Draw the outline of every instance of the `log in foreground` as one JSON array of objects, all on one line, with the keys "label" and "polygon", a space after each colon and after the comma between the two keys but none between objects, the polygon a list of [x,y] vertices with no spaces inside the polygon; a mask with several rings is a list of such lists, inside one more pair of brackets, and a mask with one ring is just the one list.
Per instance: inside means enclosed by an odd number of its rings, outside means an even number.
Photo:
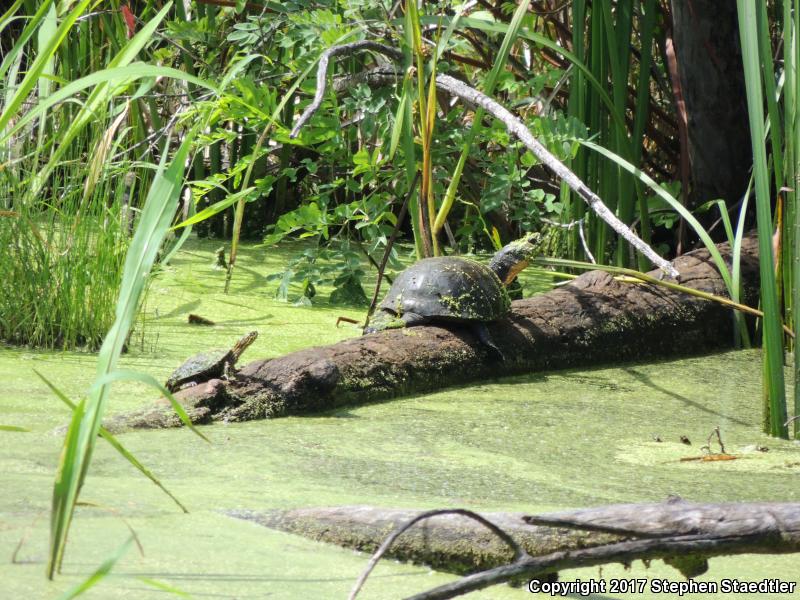
[{"label": "log in foreground", "polygon": [[[459,574],[471,573],[507,564],[514,559],[514,551],[501,539],[484,526],[466,516],[451,513],[433,516],[406,530],[392,545],[385,556],[393,559],[426,565],[437,570]],[[226,515],[254,522],[269,528],[299,535],[313,540],[332,544],[372,554],[392,532],[419,515],[421,511],[410,509],[398,509],[364,506],[340,506],[332,507],[258,511],[250,510],[225,510]],[[561,527],[531,525],[525,521],[525,513],[480,513],[486,519],[510,535],[521,548],[532,555],[544,555],[561,550],[572,550],[600,545],[625,539],[618,535],[583,531]]]},{"label": "log in foreground", "polygon": [[[232,380],[215,379],[176,394],[194,423],[253,420],[322,411],[346,405],[362,404],[501,376],[648,358],[698,354],[731,346],[733,339],[732,310],[713,302],[647,284],[622,283],[601,271],[589,271],[565,286],[531,298],[513,302],[510,318],[488,324],[491,336],[505,357],[505,362],[478,341],[468,328],[425,326],[380,332],[326,346],[304,349],[278,358],[254,361],[244,366]],[[725,284],[704,249],[677,258],[673,265],[681,272],[681,285],[726,297]],[[113,417],[105,425],[114,432],[132,428],[165,428],[182,424],[165,401],[142,410]],[[748,236],[742,243],[741,274],[744,290],[743,302],[752,304],[757,297],[758,281],[757,239]],[[720,252],[728,259],[728,245],[720,245]]]},{"label": "log in foreground", "polygon": [[[522,553],[515,558],[513,550],[482,524],[458,514],[435,515],[405,530],[385,553],[387,557],[424,564],[440,570],[462,574],[474,573],[460,580],[421,594],[417,598],[448,598],[506,581],[532,578],[566,569],[616,562],[629,563],[637,559],[663,559],[688,578],[705,573],[708,557],[750,553],[800,553],[800,503],[739,503],[697,504],[672,498],[665,503],[614,505],[536,516],[527,516],[516,513],[489,513],[481,515],[509,535]],[[321,541],[370,552],[374,551],[388,535],[419,515],[418,511],[361,507],[313,508],[284,511],[227,511],[229,515]]]}]

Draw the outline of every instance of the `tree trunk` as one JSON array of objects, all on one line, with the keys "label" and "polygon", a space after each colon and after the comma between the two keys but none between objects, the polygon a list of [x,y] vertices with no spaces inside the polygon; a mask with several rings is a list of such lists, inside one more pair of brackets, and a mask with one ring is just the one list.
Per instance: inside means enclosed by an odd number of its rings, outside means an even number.
[{"label": "tree trunk", "polygon": [[673,19],[673,33],[682,92],[687,112],[692,185],[690,199],[693,207],[709,200],[722,198],[731,206],[740,199],[746,188],[752,161],[736,3],[732,1],[694,0],[671,0]]}]

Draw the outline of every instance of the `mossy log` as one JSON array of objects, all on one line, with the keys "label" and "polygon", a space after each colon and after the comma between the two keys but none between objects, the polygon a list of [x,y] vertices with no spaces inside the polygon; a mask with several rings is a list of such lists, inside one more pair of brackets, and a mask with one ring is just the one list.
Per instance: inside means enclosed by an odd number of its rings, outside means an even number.
[{"label": "mossy log", "polygon": [[[515,557],[515,551],[487,527],[464,515],[451,513],[432,516],[407,529],[391,546],[385,557],[425,565],[440,571],[461,574],[471,573],[510,563]],[[332,507],[258,511],[246,510],[229,510],[224,513],[230,516],[254,522],[269,528],[372,554],[392,532],[419,515],[421,511],[410,509],[396,509],[366,506],[340,506]],[[525,522],[524,513],[507,513],[493,512],[480,515],[510,535],[518,545],[531,555],[543,555],[562,550],[574,550],[622,540],[622,536],[557,527],[531,525]]]},{"label": "mossy log", "polygon": [[[483,513],[479,516],[498,528],[510,538],[515,548],[474,518],[458,513],[436,514],[411,525],[411,521],[424,513],[415,510],[359,506],[260,511],[225,511],[228,515],[320,541],[371,553],[375,552],[390,534],[402,529],[383,556],[424,565],[443,571],[462,574],[492,570],[474,577],[487,585],[516,578],[568,568],[618,562],[629,563],[636,559],[663,559],[687,577],[696,577],[708,569],[707,559],[714,556],[751,553],[779,554],[800,552],[800,503],[729,503],[707,504],[686,502],[678,497],[662,503],[612,505],[533,516],[517,513]],[[477,585],[469,589],[479,589],[486,585]]]},{"label": "mossy log", "polygon": [[[467,327],[424,326],[380,332],[326,346],[308,348],[279,357],[248,363],[230,380],[217,379],[176,393],[194,423],[244,421],[323,411],[345,405],[360,404],[503,376],[599,364],[703,353],[733,346],[732,310],[716,303],[654,285],[619,282],[603,271],[589,271],[568,284],[538,296],[513,302],[510,318],[488,324],[489,331],[506,360],[481,343]],[[725,297],[726,288],[706,250],[697,250],[676,259],[673,264],[681,273],[680,284]],[[161,402],[151,407],[112,418],[106,424],[113,432],[134,428],[162,428],[182,424],[167,403]],[[758,280],[757,239],[747,236],[742,245],[741,264],[745,303],[754,304],[757,298]],[[729,248],[722,244],[719,251],[728,259]]]}]

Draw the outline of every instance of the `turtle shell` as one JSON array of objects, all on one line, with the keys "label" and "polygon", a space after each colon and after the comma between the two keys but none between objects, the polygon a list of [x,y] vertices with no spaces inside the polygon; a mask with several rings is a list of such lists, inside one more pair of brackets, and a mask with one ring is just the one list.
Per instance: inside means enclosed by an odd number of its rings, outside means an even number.
[{"label": "turtle shell", "polygon": [[432,320],[479,321],[493,321],[503,317],[510,311],[510,301],[506,291],[497,275],[486,265],[469,259],[458,257],[435,257],[421,260],[399,274],[380,305],[380,309],[402,318],[404,313],[413,313]]},{"label": "turtle shell", "polygon": [[180,388],[184,383],[205,381],[222,375],[226,361],[231,361],[233,357],[232,349],[216,349],[199,353],[191,357],[175,370],[165,384],[170,391],[174,391]]}]

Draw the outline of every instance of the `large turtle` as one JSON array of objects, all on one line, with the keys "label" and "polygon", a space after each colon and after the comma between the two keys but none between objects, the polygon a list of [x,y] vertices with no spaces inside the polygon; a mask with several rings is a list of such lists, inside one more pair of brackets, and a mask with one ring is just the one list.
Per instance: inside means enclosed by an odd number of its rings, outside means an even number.
[{"label": "large turtle", "polygon": [[463,257],[442,257],[422,259],[399,274],[381,303],[373,319],[364,330],[364,334],[385,330],[441,322],[465,323],[471,326],[480,340],[502,356],[499,350],[492,341],[485,323],[497,320],[506,316],[510,310],[510,300],[506,288],[526,265],[538,247],[539,234],[532,233],[507,245],[496,253],[488,265]]},{"label": "large turtle", "polygon": [[252,331],[236,342],[231,349],[216,349],[199,353],[191,357],[175,370],[166,382],[165,387],[173,392],[185,387],[198,384],[217,377],[229,376],[235,364],[246,349],[254,342],[258,335],[258,331]]}]

